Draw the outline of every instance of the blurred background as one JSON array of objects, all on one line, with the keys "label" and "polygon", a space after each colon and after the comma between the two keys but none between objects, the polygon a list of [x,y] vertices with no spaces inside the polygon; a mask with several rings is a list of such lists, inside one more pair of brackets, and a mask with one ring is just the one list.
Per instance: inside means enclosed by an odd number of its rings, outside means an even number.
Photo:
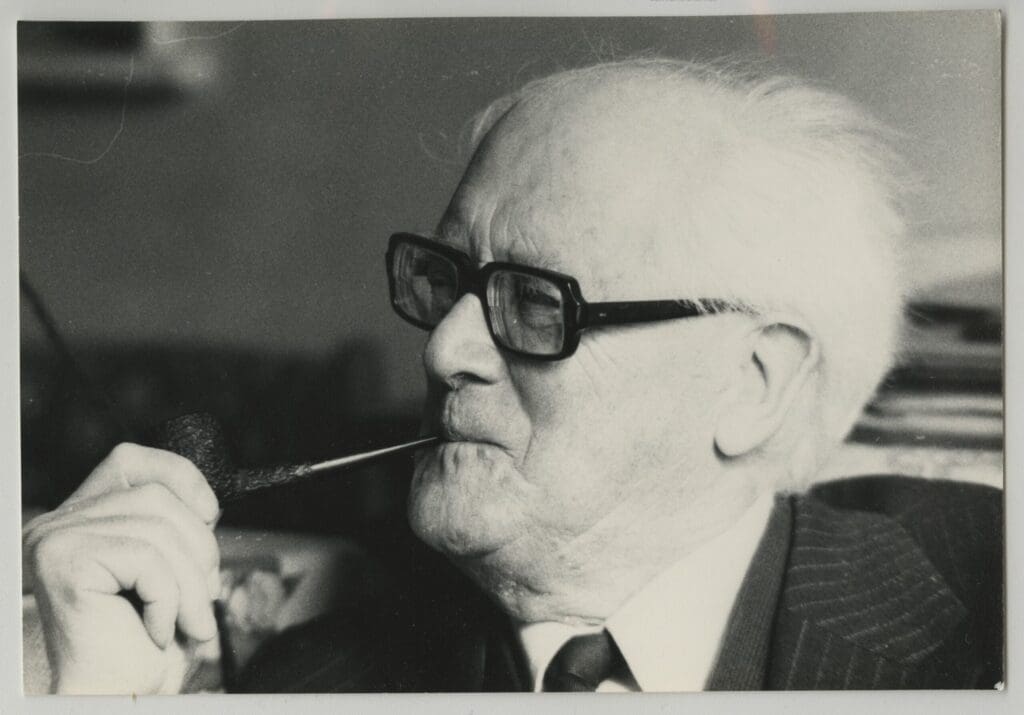
[{"label": "blurred background", "polygon": [[[774,62],[781,70],[816,79],[857,99],[905,134],[904,149],[924,181],[909,210],[911,240],[906,253],[914,308],[901,361],[832,468],[838,473],[889,469],[1002,482],[1001,49],[994,12],[698,18],[421,19],[219,23],[18,23],[23,474],[23,505],[30,510],[58,505],[117,441],[144,438],[147,428],[175,414],[205,409],[222,417],[240,463],[330,457],[415,434],[422,383],[419,358],[425,335],[395,318],[389,309],[382,251],[388,234],[397,230],[431,230],[460,177],[467,120],[492,99],[553,70],[644,53],[706,59],[737,53]],[[402,515],[407,463],[401,459],[340,479],[254,497],[227,510],[224,524],[371,536]]]}]

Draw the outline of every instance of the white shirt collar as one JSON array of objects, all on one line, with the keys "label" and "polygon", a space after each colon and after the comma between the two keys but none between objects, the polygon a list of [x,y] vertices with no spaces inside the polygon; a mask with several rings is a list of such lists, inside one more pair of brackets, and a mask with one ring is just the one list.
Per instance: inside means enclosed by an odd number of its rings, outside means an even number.
[{"label": "white shirt collar", "polygon": [[630,599],[601,626],[575,626],[554,622],[523,624],[518,627],[519,638],[529,663],[535,691],[540,691],[545,670],[559,648],[573,636],[608,629],[621,651],[636,683],[605,682],[597,690],[627,690],[637,688],[650,692],[701,691],[716,659],[720,641],[737,594],[767,523],[774,502],[770,492],[764,495],[729,529],[702,545],[653,579]]}]

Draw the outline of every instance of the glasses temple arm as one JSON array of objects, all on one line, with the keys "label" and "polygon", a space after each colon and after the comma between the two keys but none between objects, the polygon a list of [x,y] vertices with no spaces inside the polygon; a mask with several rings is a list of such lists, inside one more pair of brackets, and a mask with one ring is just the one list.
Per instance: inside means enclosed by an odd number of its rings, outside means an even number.
[{"label": "glasses temple arm", "polygon": [[587,327],[646,322],[698,316],[704,314],[711,314],[730,309],[730,304],[719,300],[681,300],[672,300],[585,303],[581,306],[580,327]]}]

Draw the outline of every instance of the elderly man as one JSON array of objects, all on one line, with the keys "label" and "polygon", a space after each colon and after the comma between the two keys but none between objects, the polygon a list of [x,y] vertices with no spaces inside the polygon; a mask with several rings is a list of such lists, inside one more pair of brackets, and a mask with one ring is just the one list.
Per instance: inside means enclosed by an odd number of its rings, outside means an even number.
[{"label": "elderly man", "polygon": [[[895,205],[901,179],[882,129],[842,97],[787,79],[759,80],[730,70],[667,60],[644,60],[594,66],[537,80],[483,112],[476,126],[476,151],[434,237],[392,236],[387,255],[393,308],[407,321],[431,331],[423,357],[429,384],[424,427],[444,436],[442,445],[418,453],[407,509],[414,534],[457,567],[457,574],[433,564],[410,576],[382,576],[368,595],[325,619],[285,634],[259,653],[239,682],[241,690],[678,690],[766,688],[990,687],[1003,677],[1000,494],[983,488],[895,478],[864,478],[808,487],[889,366],[901,311],[894,251],[903,227]],[[208,582],[216,579],[215,499],[194,466],[174,454],[122,445],[61,508],[26,527],[27,563],[36,580],[56,691],[172,691],[181,679],[184,640],[214,637]]]}]

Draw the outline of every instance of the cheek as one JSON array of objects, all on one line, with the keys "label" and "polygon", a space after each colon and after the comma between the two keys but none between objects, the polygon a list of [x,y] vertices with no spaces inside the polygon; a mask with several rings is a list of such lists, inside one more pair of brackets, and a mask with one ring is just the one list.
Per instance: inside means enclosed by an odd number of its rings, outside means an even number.
[{"label": "cheek", "polygon": [[520,370],[512,369],[512,378],[524,414],[528,416],[531,436],[522,457],[522,469],[527,478],[536,483],[549,482],[552,477],[547,472],[551,465],[571,458],[574,453],[589,446],[589,425],[595,417],[602,417],[594,411],[600,401],[574,361],[575,356],[568,360],[547,365],[537,369],[533,366],[526,366]]},{"label": "cheek", "polygon": [[585,335],[578,352],[543,384],[524,382],[521,391],[533,417],[533,440],[526,468],[538,472],[558,472],[559,480],[577,482],[573,487],[580,490],[603,488],[615,498],[642,472],[701,466],[713,458],[714,414],[724,387],[725,366],[710,346],[715,344],[697,328],[688,335],[676,326],[674,332],[666,325],[651,325]]},{"label": "cheek", "polygon": [[613,365],[596,366],[591,356],[582,349],[571,358],[544,372],[512,373],[525,411],[530,415],[531,439],[522,462],[522,469],[526,479],[543,490],[565,528],[572,529],[570,522],[590,520],[593,503],[616,498],[617,491],[612,484],[623,470],[619,466],[631,459],[627,436],[623,430],[636,423],[622,371]]}]

